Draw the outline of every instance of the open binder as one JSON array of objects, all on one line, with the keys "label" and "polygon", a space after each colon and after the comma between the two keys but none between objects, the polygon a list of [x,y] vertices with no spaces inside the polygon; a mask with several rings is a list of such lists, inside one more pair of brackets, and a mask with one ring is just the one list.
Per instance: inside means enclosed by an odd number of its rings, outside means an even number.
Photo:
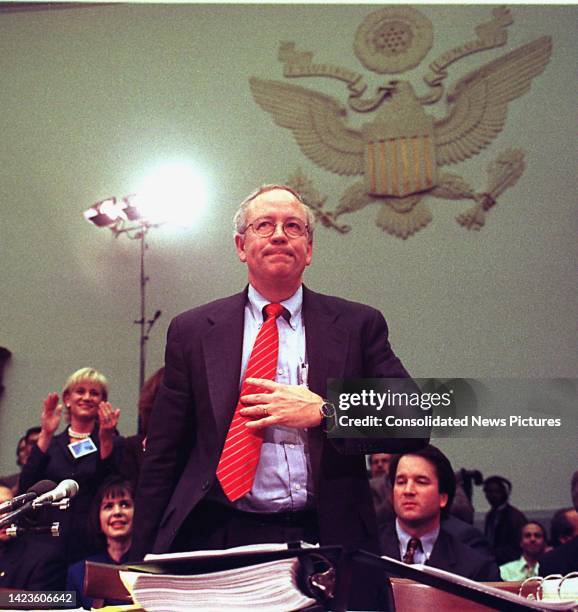
[{"label": "open binder", "polygon": [[[296,545],[267,545],[263,547],[244,547],[222,551],[201,551],[154,556],[140,562],[115,565],[86,561],[85,583],[84,588],[88,596],[100,599],[112,599],[132,603],[132,599],[121,578],[120,572],[132,572],[156,576],[150,583],[163,585],[163,575],[167,575],[166,586],[168,591],[177,582],[177,578],[190,577],[211,574],[217,578],[219,572],[247,568],[248,576],[251,571],[259,571],[259,565],[266,571],[268,563],[288,559],[297,559],[296,586],[303,595],[311,598],[311,604],[306,610],[322,610],[327,609],[346,610],[347,592],[341,586],[341,577],[348,572],[342,548],[338,546],[314,547],[303,547]],[[176,577],[171,582],[170,576]],[[346,579],[342,584],[349,584]]]}]

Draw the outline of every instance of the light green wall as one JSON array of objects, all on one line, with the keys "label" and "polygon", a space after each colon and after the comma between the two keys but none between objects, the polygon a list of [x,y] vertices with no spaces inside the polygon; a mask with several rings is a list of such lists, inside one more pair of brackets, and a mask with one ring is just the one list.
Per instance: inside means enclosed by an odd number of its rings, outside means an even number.
[{"label": "light green wall", "polygon": [[[0,253],[2,264],[1,343],[14,353],[4,378],[6,391],[0,407],[0,474],[14,471],[14,445],[24,429],[38,422],[43,396],[59,388],[72,370],[91,364],[110,378],[112,401],[122,408],[121,432],[135,432],[138,367],[138,328],[131,323],[138,315],[138,246],[85,223],[81,213],[91,204],[110,195],[128,195],[154,166],[167,159],[188,159],[204,171],[211,189],[207,214],[194,230],[157,229],[151,236],[148,255],[150,309],[164,312],[149,341],[149,373],[161,365],[165,331],[171,316],[194,305],[237,291],[244,284],[244,269],[235,259],[229,224],[237,202],[262,182],[285,181],[299,165],[312,177],[332,210],[351,179],[327,173],[305,159],[290,134],[275,125],[250,97],[248,77],[283,79],[276,52],[280,41],[294,41],[299,49],[313,52],[315,61],[337,64],[364,74],[372,85],[381,79],[365,70],[352,52],[356,27],[377,5],[116,5],[64,10],[0,14]],[[429,199],[434,218],[430,226],[405,242],[388,236],[375,226],[373,206],[344,218],[353,228],[345,237],[321,227],[316,234],[315,260],[305,279],[312,288],[372,304],[382,309],[390,325],[392,345],[416,376],[577,377],[576,343],[575,68],[576,6],[514,6],[507,47],[471,57],[450,68],[450,83],[475,67],[542,35],[553,36],[553,59],[527,95],[511,104],[505,129],[488,149],[473,159],[452,168],[480,191],[486,186],[485,166],[507,147],[524,148],[528,169],[517,185],[501,196],[481,233],[466,232],[453,218],[472,204]],[[569,477],[576,465],[575,441],[565,439],[554,447],[520,442],[442,441],[455,465],[506,474],[514,483],[514,502],[525,509],[554,508],[569,504]],[[434,47],[419,68],[406,75],[422,94],[421,78],[429,62],[446,50],[473,38],[473,27],[490,19],[491,6],[419,6],[435,25]],[[346,101],[345,86],[320,78],[292,81]],[[486,503],[477,496],[478,510]]]}]

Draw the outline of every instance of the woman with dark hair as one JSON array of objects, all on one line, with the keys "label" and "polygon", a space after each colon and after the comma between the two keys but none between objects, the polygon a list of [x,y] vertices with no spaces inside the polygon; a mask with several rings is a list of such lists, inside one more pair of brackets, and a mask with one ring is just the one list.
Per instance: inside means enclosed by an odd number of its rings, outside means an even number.
[{"label": "woman with dark hair", "polygon": [[[65,479],[74,479],[79,485],[79,492],[71,501],[68,510],[51,509],[51,520],[60,523],[60,535],[52,545],[60,547],[67,565],[92,553],[86,535],[86,523],[94,492],[108,475],[117,471],[118,439],[116,428],[121,410],[114,408],[108,401],[108,384],[105,376],[93,368],[80,368],[68,378],[63,389],[61,403],[57,393],[49,393],[43,403],[40,432],[37,443],[31,450],[28,460],[22,468],[18,492],[23,493],[40,480],[48,479],[58,483]],[[56,433],[60,425],[63,410],[69,423],[61,433]]]},{"label": "woman with dark hair", "polygon": [[112,605],[125,603],[110,600],[98,601],[84,595],[84,589],[85,561],[92,561],[113,564],[120,564],[126,561],[131,544],[134,511],[133,488],[131,483],[119,476],[112,476],[105,481],[98,491],[90,511],[88,523],[88,531],[100,552],[70,566],[67,573],[66,590],[75,590],[77,594],[77,605],[89,609],[93,608],[97,604]]},{"label": "woman with dark hair", "polygon": [[143,385],[140,393],[138,405],[139,415],[139,433],[133,436],[127,437],[122,439],[122,457],[119,468],[119,472],[127,479],[131,481],[135,489],[144,457],[144,453],[146,448],[146,439],[150,417],[159,386],[163,378],[164,372],[163,366],[147,379]]}]

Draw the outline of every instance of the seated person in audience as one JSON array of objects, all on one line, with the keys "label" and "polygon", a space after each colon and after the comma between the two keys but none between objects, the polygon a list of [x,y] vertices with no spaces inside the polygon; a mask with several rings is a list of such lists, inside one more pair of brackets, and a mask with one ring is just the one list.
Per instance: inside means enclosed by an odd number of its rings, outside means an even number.
[{"label": "seated person in audience", "polygon": [[[56,590],[63,590],[65,573],[66,568],[63,559],[55,551],[54,547],[46,545],[45,540],[40,536],[29,534],[20,535],[16,538],[12,538],[7,535],[8,525],[0,529],[0,589],[18,589],[47,591]],[[13,494],[10,488],[0,485],[0,504],[13,498]]]},{"label": "seated person in audience", "polygon": [[380,531],[380,541],[384,555],[410,563],[424,563],[477,581],[500,581],[499,572],[495,562],[462,543],[444,529],[441,522],[442,516],[446,515],[453,499],[456,485],[454,471],[448,458],[436,447],[429,445],[424,449],[394,457],[390,467],[390,478],[393,490],[393,505],[397,517],[395,523],[383,526]]},{"label": "seated person in audience", "polygon": [[530,577],[539,575],[539,568],[538,559],[545,550],[547,545],[545,528],[539,523],[534,521],[530,521],[522,527],[520,537],[520,546],[522,551],[522,555],[519,559],[507,563],[500,566],[500,573],[503,581],[522,581]]},{"label": "seated person in audience", "polygon": [[[16,462],[20,469],[21,470],[26,463],[30,454],[32,448],[37,442],[40,432],[40,427],[31,427],[26,432],[19,440],[16,449]],[[6,486],[10,488],[14,494],[18,493],[20,472],[4,477],[0,478],[0,485]]]},{"label": "seated person in audience", "polygon": [[41,431],[41,427],[37,426],[33,426],[28,429],[24,435],[24,439],[25,443],[23,448],[21,449],[19,457],[19,466],[23,467],[27,462],[33,447],[37,444],[39,436]]},{"label": "seated person in audience", "polygon": [[[15,473],[0,477],[0,486],[6,487],[10,489],[14,493],[18,492],[18,487],[20,472]],[[26,444],[25,438],[23,435],[18,441],[17,445],[16,450],[17,465],[21,468],[23,464],[21,462],[21,458],[24,452]]]},{"label": "seated person in audience", "polygon": [[377,453],[369,455],[369,465],[370,477],[369,482],[371,490],[373,502],[377,517],[378,525],[395,520],[395,514],[393,509],[391,484],[388,475],[390,462],[394,455],[387,453]]},{"label": "seated person in audience", "polygon": [[551,542],[554,548],[566,543],[578,535],[578,512],[572,508],[562,508],[556,512],[553,516],[550,524]]},{"label": "seated person in audience", "polygon": [[[370,477],[370,486],[379,526],[395,521],[396,516],[393,507],[391,482],[389,478],[389,466],[394,454],[378,453],[369,456]],[[445,531],[449,532],[461,542],[471,547],[490,559],[494,559],[487,540],[479,529],[459,517],[460,513],[454,514],[456,506],[456,498],[455,496],[450,511],[442,517],[442,525]],[[456,496],[461,489],[463,497],[467,498],[463,489],[459,486],[456,474]]]},{"label": "seated person in audience", "polygon": [[452,505],[449,511],[451,515],[473,526],[475,511],[472,502],[466,493],[461,480],[461,471],[456,472],[456,491]]},{"label": "seated person in audience", "polygon": [[164,367],[162,367],[146,380],[141,390],[138,403],[139,415],[139,433],[133,436],[127,437],[122,439],[122,459],[119,467],[119,471],[124,477],[132,482],[135,489],[143,461],[149,420],[156,395],[164,373]]},{"label": "seated person in audience", "polygon": [[527,523],[527,519],[523,513],[508,503],[512,488],[511,483],[505,478],[501,476],[491,476],[484,481],[483,491],[492,509],[486,514],[485,523],[485,533],[497,562],[500,565],[519,558],[521,554],[518,536],[523,525]]},{"label": "seated person in audience", "polygon": [[478,469],[469,470],[463,467],[456,472],[456,495],[450,511],[452,515],[473,526],[474,522],[475,510],[472,502],[473,496],[473,485],[480,485],[484,482],[482,474]]},{"label": "seated person in audience", "polygon": [[[116,429],[120,412],[108,403],[108,386],[105,376],[91,368],[83,368],[70,375],[64,386],[61,404],[57,393],[49,393],[44,402],[41,418],[41,430],[37,444],[33,448],[21,474],[19,492],[23,493],[40,480],[48,479],[58,483],[65,479],[74,479],[79,484],[79,492],[70,502],[70,507],[65,511],[53,509],[53,520],[60,523],[60,536],[54,544],[60,547],[68,565],[92,552],[87,543],[86,530],[87,519],[92,499],[97,488],[110,473],[116,470],[118,451]],[[64,403],[69,423],[64,431],[55,435],[60,423]]]},{"label": "seated person in audience", "polygon": [[[549,552],[544,554],[539,560],[540,566],[540,575],[545,576],[556,573],[564,575],[574,571],[578,571],[578,536],[574,536],[573,538]],[[571,485],[571,491],[574,508],[578,512],[578,469],[573,475]]]},{"label": "seated person in audience", "polygon": [[110,600],[98,601],[85,595],[84,591],[85,561],[92,561],[113,564],[120,564],[125,562],[131,545],[134,509],[133,488],[131,483],[119,476],[112,476],[105,481],[97,493],[92,506],[89,518],[89,529],[90,533],[101,552],[91,556],[70,566],[67,573],[66,590],[74,590],[77,594],[77,605],[89,609],[106,605],[123,604]]},{"label": "seated person in audience", "polygon": [[374,453],[369,456],[369,461],[370,477],[372,478],[384,476],[388,476],[390,463],[394,455],[389,453]]}]

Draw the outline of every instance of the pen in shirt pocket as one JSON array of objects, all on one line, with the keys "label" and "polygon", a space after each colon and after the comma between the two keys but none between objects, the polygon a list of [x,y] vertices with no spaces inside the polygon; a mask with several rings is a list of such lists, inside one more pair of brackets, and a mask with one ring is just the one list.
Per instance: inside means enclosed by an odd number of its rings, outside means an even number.
[{"label": "pen in shirt pocket", "polygon": [[298,384],[303,386],[308,387],[308,376],[309,368],[308,364],[302,361],[298,368]]}]

